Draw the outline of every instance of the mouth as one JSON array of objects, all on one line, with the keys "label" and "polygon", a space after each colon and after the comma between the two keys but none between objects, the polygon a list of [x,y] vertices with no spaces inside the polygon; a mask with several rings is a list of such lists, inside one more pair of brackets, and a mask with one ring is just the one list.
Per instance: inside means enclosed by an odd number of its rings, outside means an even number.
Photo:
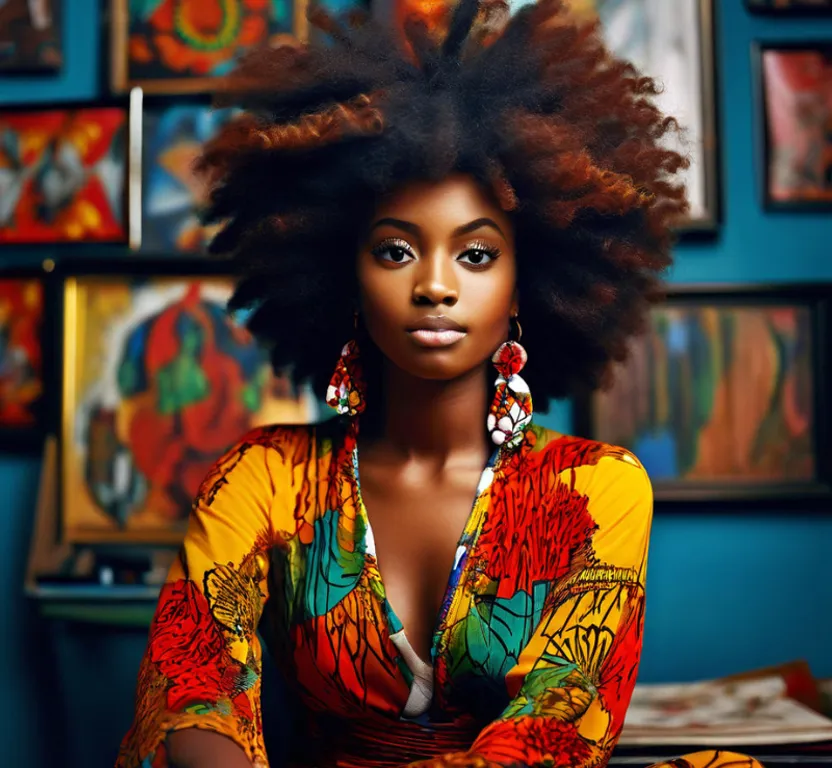
[{"label": "mouth", "polygon": [[407,329],[410,336],[419,346],[430,348],[441,348],[450,346],[458,342],[467,335],[466,329],[458,323],[444,316],[430,316],[422,319],[412,327]]}]

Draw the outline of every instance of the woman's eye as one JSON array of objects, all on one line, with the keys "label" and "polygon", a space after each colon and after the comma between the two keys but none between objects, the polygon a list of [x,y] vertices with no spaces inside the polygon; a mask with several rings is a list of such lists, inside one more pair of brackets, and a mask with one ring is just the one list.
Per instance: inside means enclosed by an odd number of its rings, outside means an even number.
[{"label": "woman's eye", "polygon": [[379,245],[372,250],[373,255],[385,262],[396,264],[403,264],[414,259],[414,257],[408,246],[402,242],[386,242]]},{"label": "woman's eye", "polygon": [[485,266],[495,260],[499,255],[499,251],[491,249],[479,248],[473,248],[467,250],[460,255],[457,260],[464,263],[479,267]]}]

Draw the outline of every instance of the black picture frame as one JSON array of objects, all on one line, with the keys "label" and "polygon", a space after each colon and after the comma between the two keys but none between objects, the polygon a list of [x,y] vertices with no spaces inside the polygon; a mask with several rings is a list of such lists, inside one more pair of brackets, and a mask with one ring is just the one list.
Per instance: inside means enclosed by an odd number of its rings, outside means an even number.
[{"label": "black picture frame", "polygon": [[131,93],[129,97],[90,101],[71,101],[52,104],[13,104],[0,106],[0,129],[4,118],[17,115],[25,116],[58,112],[67,113],[83,110],[120,110],[125,117],[119,140],[118,154],[122,167],[122,179],[118,211],[122,223],[118,232],[111,235],[93,238],[58,236],[51,238],[30,235],[10,237],[2,233],[7,227],[0,221],[0,247],[6,246],[22,249],[52,247],[87,250],[105,246],[119,246],[128,244],[134,229],[138,224],[138,204],[131,189],[130,161],[132,144],[137,140],[140,129],[140,110],[137,114],[136,103],[140,107],[140,93]]},{"label": "black picture frame", "polygon": [[[691,158],[691,167],[683,172],[677,180],[686,182],[691,211],[674,223],[676,232],[687,239],[711,238],[718,232],[722,218],[719,115],[716,41],[717,35],[716,0],[673,0],[674,12],[672,19],[649,19],[641,16],[637,0],[608,4],[611,15],[600,14],[600,32],[614,55],[633,62],[640,70],[657,79],[662,89],[655,102],[659,108],[679,119],[686,132],[684,142],[677,143],[671,135],[667,137],[668,146]],[[589,18],[596,16],[594,10],[581,11]],[[665,57],[673,57],[673,66],[669,65]]]},{"label": "black picture frame", "polygon": [[785,0],[787,4],[783,4],[784,0],[745,0],[745,5],[748,11],[754,14],[783,17],[794,16],[819,16],[832,15],[832,0]]},{"label": "black picture frame", "polygon": [[40,4],[19,0],[13,0],[0,7],[0,76],[55,74],[61,70],[63,63],[63,0],[43,0]]},{"label": "black picture frame", "polygon": [[[784,199],[773,190],[772,167],[774,150],[770,120],[771,106],[768,93],[765,69],[765,59],[771,52],[792,53],[806,52],[819,54],[829,61],[832,68],[832,39],[825,41],[757,41],[752,44],[752,75],[756,97],[756,150],[761,204],[764,210],[772,212],[823,212],[832,210],[832,137],[820,124],[820,120],[832,121],[832,114],[825,116],[827,108],[818,105],[818,131],[821,136],[821,160],[826,170],[819,168],[814,169],[816,173],[822,173],[826,178],[823,189],[819,192],[822,196],[811,196],[808,192],[790,199]],[[784,142],[784,148],[790,152],[794,149],[795,141]]]},{"label": "black picture frame", "polygon": [[[28,424],[14,425],[3,420],[0,411],[0,453],[37,453],[41,448],[46,434],[55,428],[57,421],[58,385],[57,345],[60,317],[55,311],[60,295],[59,281],[54,274],[54,262],[48,259],[39,265],[14,267],[0,269],[0,284],[11,282],[35,282],[39,287],[42,306],[36,334],[40,355],[40,393],[30,406],[34,420]],[[5,361],[8,340],[5,322],[0,330],[2,341],[2,353],[0,357],[4,378],[9,375]],[[0,391],[0,406],[4,395]]]},{"label": "black picture frame", "polygon": [[[811,441],[815,476],[810,480],[773,480],[769,482],[757,477],[745,480],[664,480],[652,477],[656,502],[666,508],[687,507],[705,502],[717,502],[724,505],[781,508],[786,504],[790,509],[829,510],[832,506],[832,382],[829,371],[832,354],[832,283],[796,283],[783,285],[727,284],[674,286],[668,290],[665,302],[655,307],[653,313],[669,307],[712,307],[807,308],[810,317],[812,390],[811,397]],[[599,398],[606,397],[604,393],[598,392],[574,399],[574,432],[595,439],[607,440],[598,422]],[[646,337],[634,340],[637,345]]]}]

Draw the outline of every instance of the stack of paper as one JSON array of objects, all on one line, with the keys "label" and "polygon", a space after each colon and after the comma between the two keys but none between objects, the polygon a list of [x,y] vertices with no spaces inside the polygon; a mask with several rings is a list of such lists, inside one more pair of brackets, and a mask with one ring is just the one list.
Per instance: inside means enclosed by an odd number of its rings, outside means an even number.
[{"label": "stack of paper", "polygon": [[739,744],[750,745],[804,743],[832,740],[832,721],[786,695],[786,683],[780,675],[758,679],[739,681],[709,681],[690,684],[640,684],[636,686],[626,718],[619,744],[626,745],[698,744],[714,747]]}]

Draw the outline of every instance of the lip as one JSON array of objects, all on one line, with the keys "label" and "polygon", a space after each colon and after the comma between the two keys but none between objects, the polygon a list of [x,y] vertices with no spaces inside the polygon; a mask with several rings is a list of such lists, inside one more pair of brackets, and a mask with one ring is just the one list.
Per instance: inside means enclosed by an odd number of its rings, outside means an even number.
[{"label": "lip", "polygon": [[434,331],[453,331],[465,333],[466,329],[460,324],[445,316],[442,315],[438,316],[427,316],[418,321],[417,323],[407,329],[410,333],[425,330]]},{"label": "lip", "polygon": [[464,338],[467,334],[466,329],[458,323],[445,316],[429,316],[422,319],[415,325],[408,329],[408,333],[417,345],[426,348],[442,348],[451,346]]}]

